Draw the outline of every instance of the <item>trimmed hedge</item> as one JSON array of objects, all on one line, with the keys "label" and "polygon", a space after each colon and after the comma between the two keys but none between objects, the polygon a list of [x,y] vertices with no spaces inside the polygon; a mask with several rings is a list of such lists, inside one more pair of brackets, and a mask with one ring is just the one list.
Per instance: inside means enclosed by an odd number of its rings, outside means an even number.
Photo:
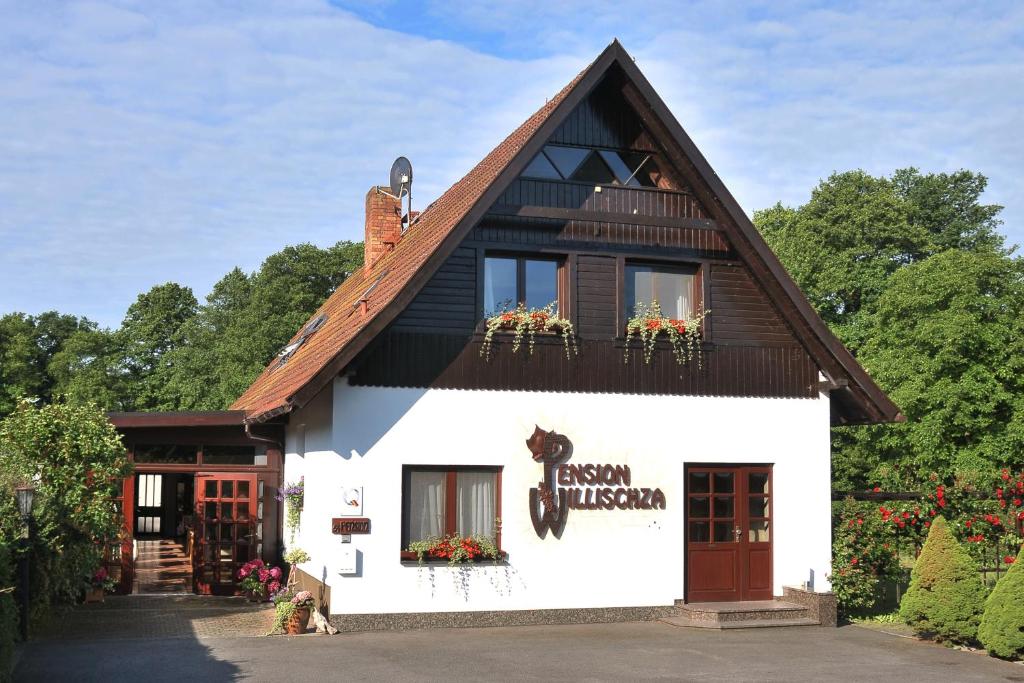
[{"label": "trimmed hedge", "polygon": [[975,640],[986,594],[976,563],[952,535],[944,518],[938,515],[934,520],[927,538],[911,574],[911,583],[901,602],[900,615],[917,633],[932,636],[938,639],[964,643]]},{"label": "trimmed hedge", "polygon": [[[18,617],[17,610],[12,592],[0,593],[0,681],[11,681],[14,649],[14,644],[18,628]],[[6,589],[14,586],[13,558],[9,548],[0,542],[0,589]]]},{"label": "trimmed hedge", "polygon": [[1017,658],[1024,657],[1024,565],[1024,548],[1008,571],[999,581],[986,601],[984,613],[981,620],[978,633],[979,640],[991,654],[1005,658]]}]

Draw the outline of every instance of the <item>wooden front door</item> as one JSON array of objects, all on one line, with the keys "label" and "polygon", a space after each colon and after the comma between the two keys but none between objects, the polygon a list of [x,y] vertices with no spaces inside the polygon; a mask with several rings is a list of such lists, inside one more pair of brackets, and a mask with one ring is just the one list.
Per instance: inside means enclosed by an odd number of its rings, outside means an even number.
[{"label": "wooden front door", "polygon": [[693,465],[686,469],[686,581],[688,602],[759,600],[772,600],[771,489],[771,466],[709,466]]},{"label": "wooden front door", "polygon": [[193,551],[193,587],[195,592],[202,594],[233,594],[236,589],[236,574],[241,565],[256,557],[257,475],[241,473],[198,473],[195,484],[196,514],[194,529],[195,535]]}]

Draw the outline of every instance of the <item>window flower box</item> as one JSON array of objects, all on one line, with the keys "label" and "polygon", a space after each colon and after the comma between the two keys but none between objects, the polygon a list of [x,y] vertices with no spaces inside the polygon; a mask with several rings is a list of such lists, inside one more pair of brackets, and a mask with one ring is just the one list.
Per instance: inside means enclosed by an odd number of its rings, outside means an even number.
[{"label": "window flower box", "polygon": [[656,299],[649,305],[639,302],[636,306],[634,316],[627,321],[625,342],[627,347],[623,355],[627,364],[629,359],[629,341],[635,337],[642,343],[645,365],[650,363],[658,341],[663,339],[669,343],[676,361],[680,365],[685,365],[695,358],[700,368],[702,364],[702,323],[710,311],[701,311],[688,319],[674,319],[663,316],[660,306]]},{"label": "window flower box", "polygon": [[409,547],[402,554],[403,559],[416,559],[419,564],[424,564],[426,560],[437,561],[446,561],[449,566],[491,560],[495,562],[502,558],[503,554],[497,546],[494,538],[480,535],[462,537],[456,534],[449,536],[440,536],[410,543]]},{"label": "window flower box", "polygon": [[518,352],[522,345],[523,339],[527,339],[529,354],[533,353],[536,335],[553,334],[561,337],[567,359],[577,352],[573,325],[569,320],[558,316],[556,312],[556,303],[554,302],[542,308],[528,308],[521,303],[511,310],[507,310],[485,317],[485,333],[479,354],[489,360],[493,350],[493,340],[496,333],[508,333],[512,335],[512,353]]}]

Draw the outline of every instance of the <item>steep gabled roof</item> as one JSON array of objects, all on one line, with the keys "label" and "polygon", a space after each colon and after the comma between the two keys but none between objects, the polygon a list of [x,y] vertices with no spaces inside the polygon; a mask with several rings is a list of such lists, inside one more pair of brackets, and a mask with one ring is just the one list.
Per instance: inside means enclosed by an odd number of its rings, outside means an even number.
[{"label": "steep gabled roof", "polygon": [[721,181],[618,41],[614,41],[599,57],[420,215],[394,249],[367,270],[360,269],[347,278],[312,317],[327,316],[325,324],[282,365],[275,359],[231,407],[246,411],[251,421],[261,421],[305,404],[328,383],[413,300],[416,294],[563,121],[614,65],[621,69],[627,80],[626,92],[643,121],[713,215],[724,226],[739,255],[789,321],[795,333],[841,395],[838,399],[856,417],[839,422],[874,422],[902,420],[902,415],[819,317]]}]

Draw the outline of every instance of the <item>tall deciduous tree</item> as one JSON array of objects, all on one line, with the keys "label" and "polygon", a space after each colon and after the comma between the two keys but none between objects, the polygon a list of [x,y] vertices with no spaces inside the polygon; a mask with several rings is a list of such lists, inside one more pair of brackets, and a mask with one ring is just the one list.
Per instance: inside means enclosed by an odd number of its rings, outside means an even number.
[{"label": "tall deciduous tree", "polygon": [[1013,373],[1021,361],[1021,347],[1016,341],[1022,304],[1019,263],[998,232],[1000,206],[980,203],[986,177],[969,171],[925,175],[911,167],[884,179],[858,171],[834,174],[817,186],[807,204],[794,209],[780,205],[755,213],[755,223],[820,314],[903,410],[907,424],[834,430],[833,465],[835,484],[841,488],[860,488],[883,474],[894,475],[909,487],[933,470],[947,477],[954,472],[1011,463],[1020,451],[1021,407],[1015,397],[1020,388]]}]

